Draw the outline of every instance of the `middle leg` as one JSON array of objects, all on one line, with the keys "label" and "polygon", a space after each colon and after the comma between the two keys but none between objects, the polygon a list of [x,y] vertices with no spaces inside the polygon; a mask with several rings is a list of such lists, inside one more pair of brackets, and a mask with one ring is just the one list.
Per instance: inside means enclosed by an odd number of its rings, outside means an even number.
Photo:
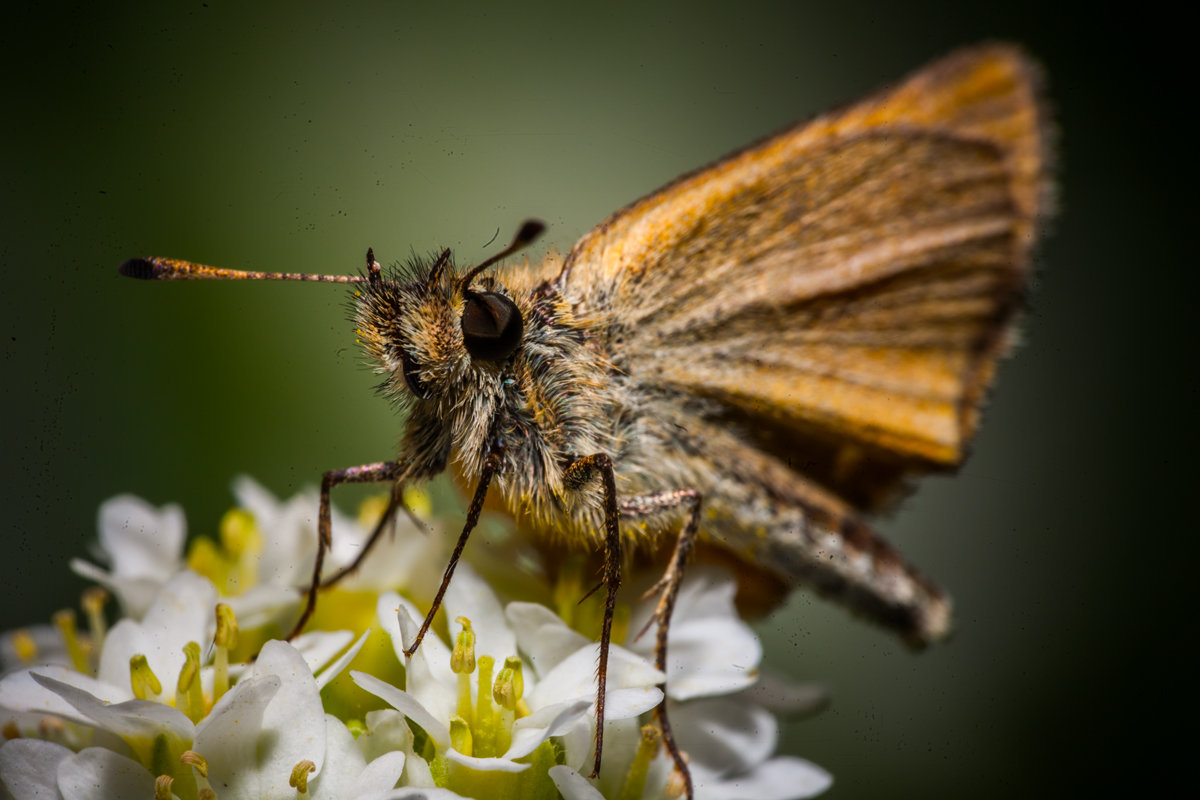
[{"label": "middle leg", "polygon": [[[644,634],[651,624],[656,623],[655,666],[666,675],[669,625],[687,562],[694,549],[699,525],[699,514],[702,496],[696,489],[680,489],[659,492],[627,498],[620,503],[620,511],[623,516],[632,518],[653,516],[691,505],[687,519],[680,533],[664,574],[645,595],[658,594],[658,599],[655,610],[646,626],[637,636]],[[667,687],[665,682],[658,687],[663,693],[663,700],[655,710],[655,717],[662,732],[664,746],[684,780],[686,796],[690,800],[694,795],[692,780],[687,764],[673,734],[667,710]]]}]

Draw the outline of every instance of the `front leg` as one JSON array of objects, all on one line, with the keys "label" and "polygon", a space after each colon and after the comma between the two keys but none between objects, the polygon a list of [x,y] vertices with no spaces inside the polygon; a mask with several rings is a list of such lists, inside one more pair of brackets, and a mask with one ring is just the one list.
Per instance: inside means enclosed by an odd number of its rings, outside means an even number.
[{"label": "front leg", "polygon": [[[378,462],[375,463],[326,472],[322,478],[318,522],[318,547],[311,581],[306,591],[306,603],[300,617],[286,639],[291,640],[298,636],[315,609],[317,593],[321,586],[321,575],[325,556],[331,544],[331,490],[335,486],[351,483],[371,483],[395,480],[403,470],[399,462]],[[395,508],[391,504],[368,543],[367,547],[374,543]]]},{"label": "front leg", "polygon": [[443,578],[429,611],[412,643],[404,650],[405,658],[411,658],[419,647],[441,605],[445,593],[449,585],[462,552],[471,532],[478,522],[490,483],[499,468],[501,458],[499,452],[493,450],[485,459],[480,479],[468,510],[464,527],[456,544],[444,573]]}]

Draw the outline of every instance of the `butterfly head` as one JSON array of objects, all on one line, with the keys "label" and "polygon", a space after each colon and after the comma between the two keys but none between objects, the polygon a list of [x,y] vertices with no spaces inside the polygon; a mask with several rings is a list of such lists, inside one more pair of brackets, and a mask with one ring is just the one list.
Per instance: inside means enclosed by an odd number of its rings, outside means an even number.
[{"label": "butterfly head", "polygon": [[376,363],[378,372],[385,376],[383,391],[405,403],[454,403],[455,399],[495,382],[522,342],[524,323],[521,311],[505,290],[488,277],[478,278],[478,267],[465,273],[456,268],[449,250],[432,259],[416,259],[388,278],[380,276],[378,265],[373,265],[369,283],[354,295],[354,314],[358,338]]}]

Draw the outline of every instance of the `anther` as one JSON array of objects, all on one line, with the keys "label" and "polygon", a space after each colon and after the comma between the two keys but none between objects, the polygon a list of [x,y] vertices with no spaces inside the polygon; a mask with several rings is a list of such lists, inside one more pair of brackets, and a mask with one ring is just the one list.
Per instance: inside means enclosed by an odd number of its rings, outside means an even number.
[{"label": "anther", "polygon": [[78,672],[89,673],[86,650],[78,635],[75,614],[71,609],[65,609],[53,614],[53,622],[61,633],[72,665]]},{"label": "anther", "polygon": [[306,759],[299,762],[293,767],[289,780],[289,786],[295,788],[299,794],[303,795],[307,794],[307,783],[309,774],[317,769],[315,763]]},{"label": "anther", "polygon": [[183,764],[192,768],[203,777],[207,779],[208,773],[208,762],[202,755],[193,750],[186,750],[180,756],[180,760]]},{"label": "anther", "polygon": [[130,660],[131,689],[135,697],[140,700],[155,699],[162,693],[162,685],[150,666],[145,654],[135,654]]}]

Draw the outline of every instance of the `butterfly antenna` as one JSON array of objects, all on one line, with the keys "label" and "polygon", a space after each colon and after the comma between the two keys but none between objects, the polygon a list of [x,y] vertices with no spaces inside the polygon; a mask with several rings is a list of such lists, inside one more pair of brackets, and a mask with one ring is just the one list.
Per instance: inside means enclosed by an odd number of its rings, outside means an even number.
[{"label": "butterfly antenna", "polygon": [[249,271],[213,267],[188,261],[153,257],[128,259],[118,267],[119,273],[126,277],[142,280],[260,280],[322,282],[344,284],[361,284],[378,280],[378,265],[374,263],[373,251],[367,255],[374,266],[369,267],[369,276]]},{"label": "butterfly antenna", "polygon": [[528,246],[544,233],[546,227],[543,222],[536,220],[526,220],[519,228],[510,244],[503,250],[489,258],[469,271],[460,282],[460,289],[464,291],[468,290],[473,279],[480,273],[498,261]]}]

